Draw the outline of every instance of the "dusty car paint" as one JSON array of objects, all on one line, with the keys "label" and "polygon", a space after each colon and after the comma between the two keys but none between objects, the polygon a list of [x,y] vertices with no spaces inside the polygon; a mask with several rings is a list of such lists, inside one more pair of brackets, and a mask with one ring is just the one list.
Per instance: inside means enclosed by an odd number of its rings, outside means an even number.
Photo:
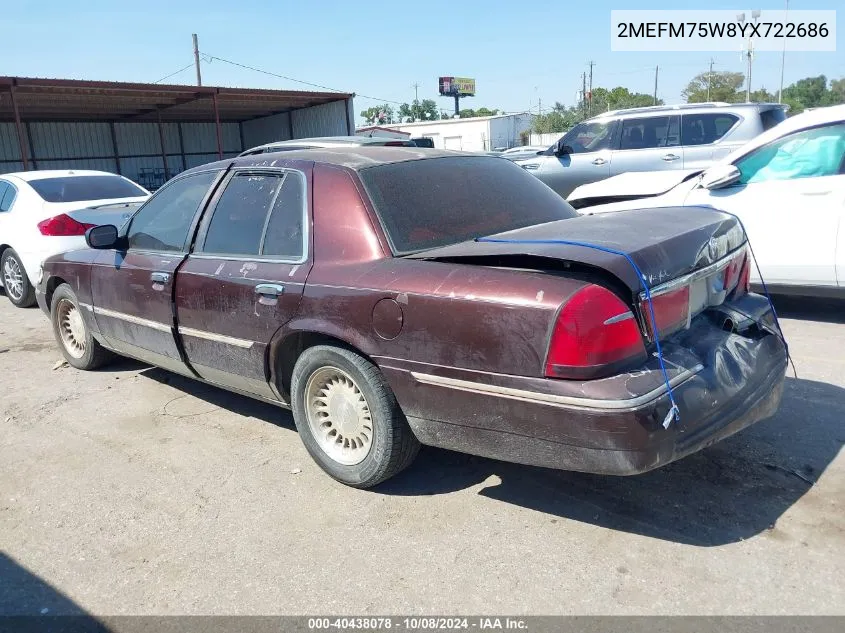
[{"label": "dusty car paint", "polygon": [[[542,245],[519,249],[512,245],[469,242],[400,258],[394,257],[356,170],[395,159],[401,147],[349,155],[327,152],[288,152],[283,159],[241,158],[235,164],[299,170],[308,181],[308,246],[304,262],[284,263],[141,252],[77,251],[48,259],[38,296],[41,307],[49,310],[50,295],[60,282],[69,282],[89,309],[83,312],[97,339],[116,351],[244,393],[285,405],[289,399],[291,367],[302,347],[317,339],[347,346],[376,362],[386,377],[418,438],[424,443],[519,462],[604,473],[629,474],[651,469],[698,449],[773,413],[779,403],[786,358],[783,343],[764,328],[769,307],[760,296],[732,307],[748,317],[744,331],[725,331],[719,313],[698,314],[691,328],[664,342],[669,377],[686,423],[668,431],[659,426],[667,411],[666,389],[656,358],[610,377],[585,381],[544,379],[543,367],[551,330],[562,304],[590,282],[607,279],[634,298],[642,283],[618,257],[573,248]],[[716,261],[739,246],[744,239],[733,218],[710,210],[689,210],[679,217],[666,210],[574,219],[512,232],[527,237],[557,233],[612,244],[632,252],[653,285]],[[277,302],[266,302],[253,289],[262,282],[285,287]],[[152,271],[170,275],[165,283],[151,283]],[[431,158],[431,152],[407,150],[415,158]],[[227,170],[232,160],[204,167]]]}]

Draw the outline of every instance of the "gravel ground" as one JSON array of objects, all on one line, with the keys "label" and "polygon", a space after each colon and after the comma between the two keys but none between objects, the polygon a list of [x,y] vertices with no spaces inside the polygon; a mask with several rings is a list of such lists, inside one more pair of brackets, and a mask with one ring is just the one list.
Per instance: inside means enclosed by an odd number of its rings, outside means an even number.
[{"label": "gravel ground", "polygon": [[91,374],[57,366],[60,356],[46,318],[38,309],[18,310],[0,296],[0,614],[62,613],[125,614],[360,614],[455,613],[480,614],[845,614],[843,503],[845,487],[845,311],[842,304],[783,301],[778,303],[800,377],[788,378],[783,404],[777,416],[698,454],[656,472],[633,478],[609,478],[526,467],[426,448],[409,471],[373,491],[357,491],[333,482],[307,457],[287,412],[128,360]]}]

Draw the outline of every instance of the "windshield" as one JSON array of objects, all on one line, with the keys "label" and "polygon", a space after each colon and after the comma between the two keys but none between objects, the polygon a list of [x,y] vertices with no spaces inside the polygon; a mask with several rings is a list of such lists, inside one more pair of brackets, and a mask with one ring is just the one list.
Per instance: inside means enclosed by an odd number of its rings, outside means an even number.
[{"label": "windshield", "polygon": [[476,238],[534,225],[579,216],[572,207],[543,183],[513,163],[499,158],[478,156],[474,157],[444,157],[387,164],[362,170],[360,174],[395,253],[400,255],[458,243]]},{"label": "windshield", "polygon": [[73,176],[49,178],[30,180],[29,184],[44,201],[52,203],[64,203],[148,196],[145,191],[130,181],[117,175],[96,175],[92,176]]}]

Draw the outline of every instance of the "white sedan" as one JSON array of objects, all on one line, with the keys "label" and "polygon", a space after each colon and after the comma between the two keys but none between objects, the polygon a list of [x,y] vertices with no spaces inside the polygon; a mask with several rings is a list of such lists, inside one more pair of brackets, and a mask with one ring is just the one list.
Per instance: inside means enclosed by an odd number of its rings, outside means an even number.
[{"label": "white sedan", "polygon": [[[661,172],[645,174],[626,174],[577,188],[567,200],[583,214],[632,209],[674,206],[709,206],[737,215],[745,226],[758,264],[769,289],[775,293],[826,296],[845,296],[845,105],[817,109],[797,115],[769,130],[703,172]],[[752,282],[760,283],[752,267]]]},{"label": "white sedan", "polygon": [[70,250],[85,247],[84,232],[92,226],[105,223],[122,223],[120,219],[149,197],[150,193],[127,178],[106,172],[94,171],[45,171],[0,174],[0,279],[8,299],[17,307],[28,307],[35,303],[34,288],[41,262],[49,256]]}]

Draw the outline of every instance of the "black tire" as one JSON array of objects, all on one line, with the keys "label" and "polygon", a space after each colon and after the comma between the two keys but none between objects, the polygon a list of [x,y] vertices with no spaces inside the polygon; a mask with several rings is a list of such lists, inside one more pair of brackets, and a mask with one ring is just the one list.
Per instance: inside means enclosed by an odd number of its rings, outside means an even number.
[{"label": "black tire", "polygon": [[[308,452],[321,468],[338,481],[356,488],[369,488],[395,475],[410,465],[418,453],[420,445],[413,433],[393,393],[379,369],[368,360],[349,350],[335,346],[320,345],[306,349],[299,357],[293,370],[291,385],[291,401],[294,420],[301,438]],[[310,405],[306,402],[309,379],[331,368],[339,369],[354,381],[354,385],[364,397],[370,415],[371,431],[369,451],[360,463],[344,464],[334,458],[321,446],[312,429],[307,410]]]},{"label": "black tire", "polygon": [[[51,302],[50,312],[54,335],[61,351],[67,362],[73,367],[84,370],[92,370],[102,366],[116,358],[113,353],[100,345],[93,337],[84,317],[77,298],[70,285],[62,284],[54,291]],[[74,335],[65,330],[64,338],[62,331],[65,326],[61,321],[71,319],[75,321]],[[74,348],[69,339],[76,341],[77,337],[81,347]],[[76,310],[76,317],[71,316],[72,310]]]},{"label": "black tire", "polygon": [[[22,263],[17,253],[12,248],[7,248],[0,259],[0,274],[6,295],[12,304],[20,308],[28,308],[36,304],[35,290],[27,275]],[[16,271],[20,277],[20,281],[22,288],[19,290],[13,290],[7,286],[7,275],[12,271]]]}]

